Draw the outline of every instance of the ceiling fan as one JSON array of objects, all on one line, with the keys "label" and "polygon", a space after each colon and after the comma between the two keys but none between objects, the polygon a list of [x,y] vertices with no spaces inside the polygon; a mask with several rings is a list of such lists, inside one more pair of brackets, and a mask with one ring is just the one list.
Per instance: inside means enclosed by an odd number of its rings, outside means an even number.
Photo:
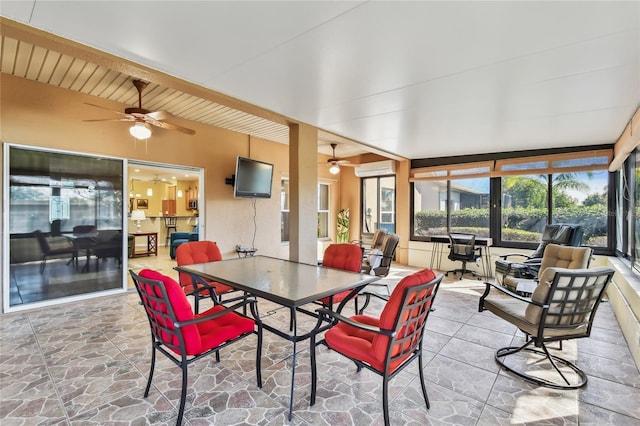
[{"label": "ceiling fan", "polygon": [[332,158],[328,159],[326,164],[330,165],[329,173],[336,174],[340,172],[340,166],[344,166],[355,167],[355,165],[350,164],[350,161],[336,158],[335,153],[335,149],[337,146],[336,142],[329,145],[332,147]]},{"label": "ceiling fan", "polygon": [[167,111],[150,111],[142,108],[142,91],[146,88],[149,83],[139,80],[132,81],[138,92],[138,107],[132,107],[124,109],[124,113],[106,108],[95,104],[87,103],[89,105],[110,111],[123,117],[122,118],[83,120],[86,122],[111,121],[129,121],[134,123],[130,130],[131,135],[137,139],[147,139],[151,134],[151,130],[150,125],[160,127],[169,130],[176,130],[189,135],[195,135],[194,130],[163,121],[175,117]]}]

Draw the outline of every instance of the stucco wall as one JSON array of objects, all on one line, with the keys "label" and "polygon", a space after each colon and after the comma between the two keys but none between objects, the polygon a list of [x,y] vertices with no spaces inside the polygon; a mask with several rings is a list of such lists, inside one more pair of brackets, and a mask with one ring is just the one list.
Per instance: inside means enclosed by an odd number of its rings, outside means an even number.
[{"label": "stucco wall", "polygon": [[124,109],[121,104],[27,80],[2,74],[0,78],[1,95],[0,102],[0,138],[3,142],[161,163],[204,168],[205,204],[201,210],[200,223],[206,238],[217,241],[225,255],[235,255],[234,248],[237,243],[250,244],[253,237],[253,209],[251,200],[234,199],[232,187],[225,184],[225,178],[234,174],[236,157],[242,155],[273,163],[275,167],[273,198],[256,201],[257,219],[256,245],[265,256],[281,254],[279,178],[288,169],[288,146],[185,120],[175,119],[175,123],[197,130],[194,136],[157,128],[147,143],[134,140],[128,133],[128,122],[82,122],[86,119],[111,118],[110,112],[84,104],[90,102],[118,111]]}]

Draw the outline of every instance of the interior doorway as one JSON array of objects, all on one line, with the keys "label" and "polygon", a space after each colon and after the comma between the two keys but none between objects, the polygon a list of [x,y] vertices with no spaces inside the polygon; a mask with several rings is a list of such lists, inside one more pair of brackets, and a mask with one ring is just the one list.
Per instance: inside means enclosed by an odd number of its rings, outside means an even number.
[{"label": "interior doorway", "polygon": [[127,190],[128,198],[128,225],[129,233],[135,236],[129,255],[133,257],[158,254],[158,247],[171,247],[172,242],[171,234],[178,232],[182,234],[187,233],[199,236],[202,223],[200,219],[204,206],[202,198],[203,169],[172,165],[129,161]]}]

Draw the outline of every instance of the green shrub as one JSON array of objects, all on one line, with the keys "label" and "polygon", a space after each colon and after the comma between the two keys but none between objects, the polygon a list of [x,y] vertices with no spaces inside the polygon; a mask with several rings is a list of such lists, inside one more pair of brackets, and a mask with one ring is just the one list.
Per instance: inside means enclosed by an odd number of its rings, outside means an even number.
[{"label": "green shrub", "polygon": [[[547,209],[521,207],[502,209],[503,217],[502,240],[509,241],[539,242],[547,220]],[[584,242],[589,245],[600,246],[606,245],[607,228],[607,210],[605,206],[598,205],[590,206],[575,206],[558,208],[554,209],[554,223],[560,223],[581,224],[584,231]],[[473,233],[479,236],[489,237],[489,208],[471,208],[451,212],[451,229],[458,232]],[[414,218],[415,234],[421,236],[447,234],[447,216],[445,211],[421,211],[416,213]]]}]

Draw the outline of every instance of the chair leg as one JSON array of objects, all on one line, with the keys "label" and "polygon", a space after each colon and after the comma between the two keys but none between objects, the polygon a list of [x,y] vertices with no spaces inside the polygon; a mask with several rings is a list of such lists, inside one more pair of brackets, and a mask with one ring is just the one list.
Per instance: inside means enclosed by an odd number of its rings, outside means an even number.
[{"label": "chair leg", "polygon": [[[519,347],[505,347],[497,350],[495,356],[496,361],[507,370],[525,380],[535,384],[556,389],[575,389],[583,387],[587,382],[587,376],[580,368],[571,362],[561,357],[550,354],[545,344],[541,343],[542,351],[528,346],[534,343],[534,338],[528,340],[525,344]],[[504,358],[521,351],[525,351],[542,356],[546,359],[560,376],[565,383],[555,382],[538,377],[530,375],[524,372],[516,370],[506,365]],[[573,370],[577,377],[576,383],[571,383],[564,374],[560,370],[557,364],[561,364]]]},{"label": "chair leg", "polygon": [[156,356],[156,352],[155,343],[152,338],[152,355],[151,359],[150,370],[146,387],[144,394],[145,399],[148,396],[150,389],[154,372]]},{"label": "chair leg", "polygon": [[186,357],[183,356],[181,365],[182,371],[182,383],[181,396],[176,426],[181,426],[182,420],[184,414],[184,410],[186,402],[187,379],[188,367]]},{"label": "chair leg", "polygon": [[390,424],[389,412],[388,405],[388,378],[387,374],[384,374],[383,379],[383,410],[384,422],[385,426],[389,426]]},{"label": "chair leg", "polygon": [[365,300],[364,305],[360,309],[358,312],[358,314],[362,315],[367,306],[369,305],[371,296],[369,294],[365,294]]},{"label": "chair leg", "polygon": [[423,362],[422,351],[421,351],[418,358],[419,368],[419,377],[420,379],[423,396],[426,404],[427,410],[430,409],[430,404],[427,393],[424,378],[423,366]]},{"label": "chair leg", "polygon": [[194,314],[196,314],[196,316],[199,312],[199,298],[200,300],[199,294],[195,293],[194,294]]}]

